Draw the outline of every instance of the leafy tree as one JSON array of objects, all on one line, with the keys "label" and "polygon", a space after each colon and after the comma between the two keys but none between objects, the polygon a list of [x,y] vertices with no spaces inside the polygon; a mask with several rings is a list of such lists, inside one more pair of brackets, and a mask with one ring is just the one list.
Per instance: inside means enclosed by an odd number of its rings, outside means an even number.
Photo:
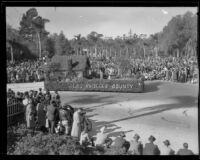
[{"label": "leafy tree", "polygon": [[27,58],[27,59],[31,58],[35,58],[35,57],[32,53],[35,47],[31,42],[27,41],[20,35],[18,30],[13,28],[8,24],[6,26],[6,41],[7,53],[7,57],[8,59],[15,60]]},{"label": "leafy tree", "polygon": [[173,54],[176,52],[177,55],[179,55],[179,52],[182,56],[186,47],[187,49],[186,45],[190,39],[193,39],[195,45],[195,40],[197,36],[197,16],[190,12],[187,12],[183,15],[177,15],[177,16],[172,18],[167,25],[167,26],[164,27],[162,32],[160,34],[158,39],[159,41],[159,46],[161,50],[165,51],[166,54]]},{"label": "leafy tree", "polygon": [[69,39],[66,39],[64,34],[62,30],[58,36],[56,34],[54,35],[55,37],[55,54],[60,55],[67,55],[69,54],[71,50],[71,46],[68,40]]},{"label": "leafy tree", "polygon": [[19,35],[17,30],[13,29],[10,25],[6,24],[6,40],[7,44],[6,42],[7,51],[10,47],[10,53],[8,50],[8,52],[6,52],[11,54],[11,60],[13,63],[14,59],[14,55],[13,51],[14,43],[18,41],[19,39]]},{"label": "leafy tree", "polygon": [[40,15],[39,17],[37,10],[35,8],[30,8],[25,14],[24,13],[20,22],[20,30],[19,28],[20,33],[24,38],[25,39],[36,43],[38,46],[39,53],[39,57],[41,57],[42,51],[42,43],[45,39],[49,33],[45,30],[45,23],[48,22],[49,22],[49,20],[41,17]]},{"label": "leafy tree", "polygon": [[46,45],[46,49],[48,53],[48,55],[47,55],[50,59],[55,53],[55,42],[52,36],[51,36],[47,38]]}]

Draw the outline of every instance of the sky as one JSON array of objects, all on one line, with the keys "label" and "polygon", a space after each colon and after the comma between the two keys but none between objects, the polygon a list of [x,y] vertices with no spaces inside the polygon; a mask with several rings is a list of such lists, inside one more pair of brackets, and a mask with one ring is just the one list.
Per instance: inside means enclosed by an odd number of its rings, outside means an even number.
[{"label": "sky", "polygon": [[[197,7],[33,7],[37,9],[39,15],[42,17],[50,20],[50,22],[46,23],[46,30],[52,34],[55,33],[60,33],[62,30],[66,37],[66,38],[70,39],[74,38],[74,35],[81,34],[82,36],[86,36],[92,31],[96,31],[96,32],[104,35],[104,37],[112,37],[123,36],[123,33],[127,35],[131,28],[132,33],[141,34],[147,34],[147,36],[162,31],[163,27],[167,25],[171,18],[177,15],[183,14],[189,11],[195,14],[197,13]],[[25,12],[32,7],[6,7],[6,22],[15,28],[19,28],[19,23],[22,17],[23,13],[27,13]]]}]

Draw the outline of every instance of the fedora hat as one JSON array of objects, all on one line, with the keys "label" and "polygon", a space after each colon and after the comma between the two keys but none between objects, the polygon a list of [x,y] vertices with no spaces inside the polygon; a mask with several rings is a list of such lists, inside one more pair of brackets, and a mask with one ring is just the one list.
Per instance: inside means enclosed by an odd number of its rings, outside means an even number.
[{"label": "fedora hat", "polygon": [[147,139],[150,141],[155,141],[156,139],[154,136],[150,135],[151,136]]},{"label": "fedora hat", "polygon": [[170,145],[170,141],[168,140],[166,140],[162,142],[166,145]]},{"label": "fedora hat", "polygon": [[135,139],[139,139],[141,137],[136,133],[133,138]]},{"label": "fedora hat", "polygon": [[122,137],[126,137],[125,133],[123,132],[121,132],[120,135]]}]

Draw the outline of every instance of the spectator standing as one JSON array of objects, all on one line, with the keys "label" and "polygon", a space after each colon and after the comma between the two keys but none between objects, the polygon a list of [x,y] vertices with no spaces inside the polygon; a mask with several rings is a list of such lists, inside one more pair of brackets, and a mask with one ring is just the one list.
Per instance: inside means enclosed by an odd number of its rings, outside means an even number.
[{"label": "spectator standing", "polygon": [[188,148],[188,143],[184,143],[183,145],[183,149],[179,149],[177,153],[177,155],[194,155],[194,154],[191,149],[190,151]]},{"label": "spectator standing", "polygon": [[115,147],[119,149],[121,149],[121,148],[125,150],[127,152],[130,146],[130,144],[123,138],[126,137],[125,133],[123,132],[121,132],[119,137],[118,137],[114,140],[113,147]]},{"label": "spectator standing", "polygon": [[164,143],[164,147],[162,151],[161,149],[161,155],[174,155],[174,151],[175,150],[171,149],[170,145],[170,141],[168,140],[166,140],[162,143]]},{"label": "spectator standing", "polygon": [[129,152],[130,150],[131,154],[136,155],[142,155],[143,150],[143,146],[141,142],[137,140],[141,139],[139,138],[141,137],[137,134],[135,134],[133,138],[135,139],[130,141],[130,145]]},{"label": "spectator standing", "polygon": [[45,129],[46,118],[46,114],[44,102],[44,98],[42,96],[38,102],[37,106],[36,107],[37,115],[37,119],[38,125],[41,131],[44,131]]},{"label": "spectator standing", "polygon": [[65,128],[65,132],[68,136],[70,133],[70,115],[69,111],[66,107],[66,105],[65,105],[60,109],[59,110],[59,118],[61,122],[61,123]]},{"label": "spectator standing", "polygon": [[151,135],[148,139],[150,143],[146,143],[144,148],[143,151],[143,155],[160,155],[160,151],[157,145],[154,144],[154,141],[157,139],[155,137]]},{"label": "spectator standing", "polygon": [[52,101],[50,106],[49,104],[47,107],[47,116],[49,127],[49,132],[51,133],[55,133],[55,127],[56,119],[58,112],[57,108],[56,107],[56,102],[54,101]]}]

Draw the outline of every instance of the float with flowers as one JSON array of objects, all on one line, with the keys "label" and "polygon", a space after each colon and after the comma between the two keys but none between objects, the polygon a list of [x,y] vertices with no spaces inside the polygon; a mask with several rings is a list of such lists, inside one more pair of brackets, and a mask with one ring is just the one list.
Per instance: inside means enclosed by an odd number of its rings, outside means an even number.
[{"label": "float with flowers", "polygon": [[[103,73],[100,73],[100,77],[99,78],[95,77],[91,77],[90,63],[88,57],[86,56],[80,56],[75,55],[77,56],[54,56],[51,60],[45,67],[44,65],[45,75],[45,80],[44,85],[46,90],[47,89],[50,91],[79,91],[112,92],[122,92],[139,93],[144,91],[144,80],[141,78],[136,79],[136,78],[115,77],[113,73],[115,71],[111,69],[108,69],[108,74],[106,79],[104,79],[104,77]],[[101,69],[100,72],[102,72]]]}]

